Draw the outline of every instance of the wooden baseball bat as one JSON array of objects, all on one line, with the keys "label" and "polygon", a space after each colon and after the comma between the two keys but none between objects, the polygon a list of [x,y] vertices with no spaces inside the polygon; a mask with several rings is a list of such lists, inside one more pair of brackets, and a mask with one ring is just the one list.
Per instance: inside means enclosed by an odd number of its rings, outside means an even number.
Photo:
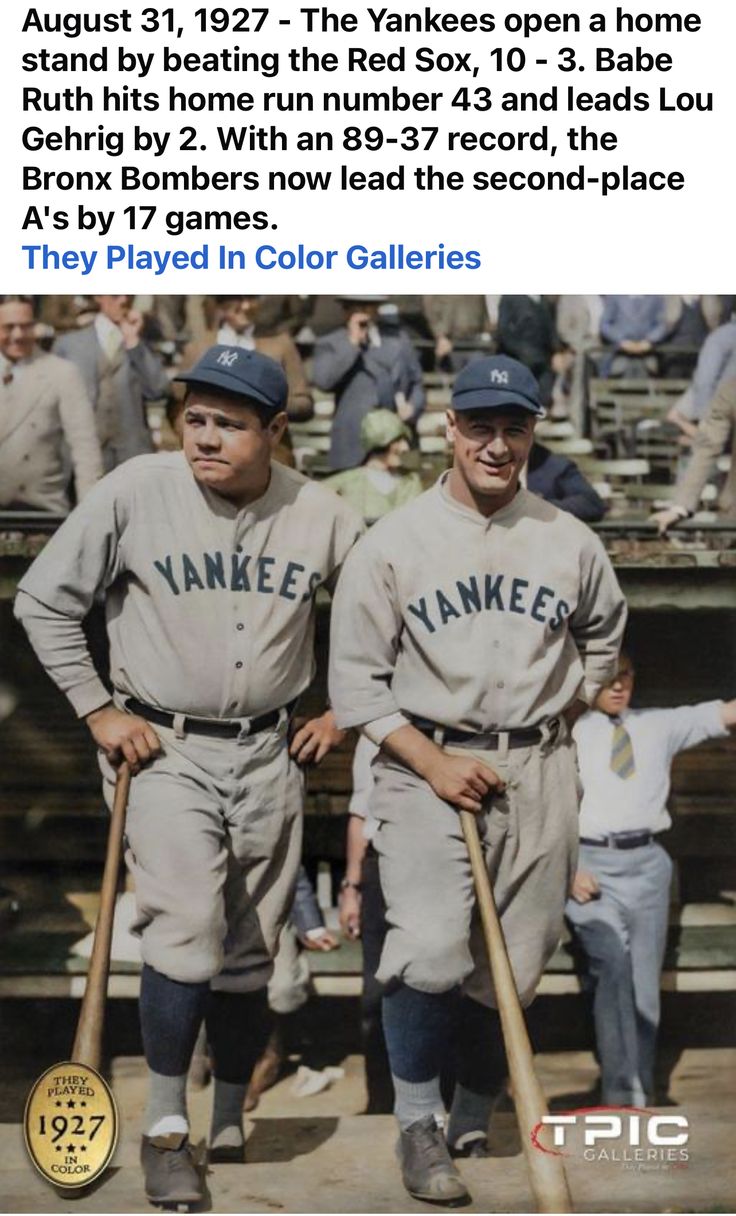
[{"label": "wooden baseball bat", "polygon": [[[574,1211],[561,1156],[541,1152],[532,1142],[532,1132],[548,1112],[546,1100],[534,1068],[532,1051],[482,850],[476,818],[472,812],[461,810],[460,814],[464,836],[467,844],[507,1055],[515,1105],[530,1182],[538,1212],[565,1213]],[[549,1133],[542,1131],[537,1138],[544,1145]]]},{"label": "wooden baseball bat", "polygon": [[73,1062],[87,1065],[99,1072],[102,1059],[102,1044],[113,925],[119,871],[122,854],[126,812],[132,773],[127,763],[123,763],[118,770],[108,836],[98,915],[95,927],[93,943],[86,984],[77,1026],[71,1058]]}]

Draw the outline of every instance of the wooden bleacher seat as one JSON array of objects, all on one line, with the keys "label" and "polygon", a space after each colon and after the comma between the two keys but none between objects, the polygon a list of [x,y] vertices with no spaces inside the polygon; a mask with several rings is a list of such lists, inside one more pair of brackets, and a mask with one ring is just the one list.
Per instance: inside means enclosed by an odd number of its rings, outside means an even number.
[{"label": "wooden bleacher seat", "polygon": [[620,457],[631,454],[635,447],[635,434],[637,425],[646,420],[663,422],[672,407],[688,386],[688,381],[657,379],[626,380],[593,378],[589,384],[590,403],[589,408],[591,437],[595,443],[605,443],[611,450],[613,455]]}]

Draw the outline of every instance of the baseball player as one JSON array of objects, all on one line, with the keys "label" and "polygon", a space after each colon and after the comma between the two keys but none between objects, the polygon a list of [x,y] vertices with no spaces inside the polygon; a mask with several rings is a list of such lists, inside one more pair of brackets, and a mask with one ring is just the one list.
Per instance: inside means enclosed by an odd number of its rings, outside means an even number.
[{"label": "baseball player", "polygon": [[440,1128],[440,1066],[460,1015],[458,1080],[446,1137],[452,1150],[484,1154],[493,1080],[467,1055],[494,1000],[474,906],[472,876],[456,808],[476,812],[520,997],[530,1003],[546,962],[558,942],[577,853],[578,790],[573,747],[564,714],[578,697],[590,703],[615,668],[626,613],[624,601],[603,546],[584,524],[519,487],[519,477],[533,440],[535,418],[542,413],[535,377],[517,361],[500,355],[471,361],[456,378],[447,429],[454,463],[433,488],[375,525],[349,556],[332,611],[331,698],[339,725],[359,727],[382,748],[373,765],[375,789],[370,809],[379,826],[374,836],[389,926],[377,978],[388,987],[383,1004],[384,1027],[396,1096],[400,1158],[405,1186],[414,1197],[453,1204],[468,1197]]},{"label": "baseball player", "polygon": [[[313,678],[314,597],[319,586],[332,587],[343,559],[363,525],[341,499],[270,459],[286,423],[287,381],[280,366],[258,352],[215,345],[188,374],[182,452],[139,456],[106,476],[54,536],[20,584],[16,609],[44,666],[88,725],[98,745],[108,798],[122,757],[135,768],[126,825],[127,861],[135,879],[143,967],[139,1013],[151,1087],[141,1152],[147,1196],[157,1203],[193,1203],[202,1198],[202,1183],[189,1154],[185,1084],[192,1051],[203,1018],[213,1056],[215,1081],[210,1160],[244,1160],[241,1109],[252,1067],[264,1049],[270,1029],[266,991],[275,945],[290,904],[300,859],[302,778],[297,762],[320,758],[339,737],[330,712],[301,728],[288,749],[287,730],[294,703]],[[82,632],[83,620],[99,592],[104,592],[111,653],[112,697],[95,672]]]}]

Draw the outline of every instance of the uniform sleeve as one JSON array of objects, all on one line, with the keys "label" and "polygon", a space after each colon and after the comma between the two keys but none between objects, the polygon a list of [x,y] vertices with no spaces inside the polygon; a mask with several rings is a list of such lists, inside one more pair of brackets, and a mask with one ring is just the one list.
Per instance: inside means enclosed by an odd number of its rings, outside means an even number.
[{"label": "uniform sleeve", "polygon": [[346,501],[338,496],[333,539],[332,567],[324,584],[329,593],[333,594],[343,565],[348,554],[365,530],[364,521]]},{"label": "uniform sleeve", "polygon": [[587,545],[583,549],[581,560],[581,592],[577,607],[570,619],[570,630],[582,659],[584,670],[584,699],[591,706],[599,691],[615,674],[627,616],[626,602],[607,554],[597,537],[590,533]]},{"label": "uniform sleeve", "polygon": [[332,609],[329,678],[330,701],[341,729],[356,726],[399,712],[391,687],[402,624],[393,572],[369,535],[358,543],[346,561],[337,588]]},{"label": "uniform sleeve", "polygon": [[674,709],[661,711],[665,720],[668,752],[671,758],[681,751],[695,746],[711,738],[728,738],[729,732],[723,722],[722,715],[723,702],[717,700],[697,704],[693,706],[682,706]]},{"label": "uniform sleeve", "polygon": [[81,375],[71,363],[65,361],[59,368],[58,383],[60,416],[65,437],[71,454],[77,497],[80,501],[103,476],[104,468],[102,455],[98,438],[93,408],[86,391]]},{"label": "uniform sleeve", "polygon": [[97,674],[87,645],[82,625],[99,591],[113,582],[120,570],[119,542],[122,529],[114,490],[121,480],[114,472],[97,485],[61,526],[21,580],[15,603],[15,615],[25,628],[35,652],[51,678],[67,696],[79,717],[83,717],[110,700],[110,695]]}]

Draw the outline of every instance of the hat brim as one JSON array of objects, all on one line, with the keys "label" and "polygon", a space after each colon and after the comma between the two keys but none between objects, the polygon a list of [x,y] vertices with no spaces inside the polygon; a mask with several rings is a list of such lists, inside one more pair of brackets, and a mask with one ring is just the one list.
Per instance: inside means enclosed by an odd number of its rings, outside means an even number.
[{"label": "hat brim", "polygon": [[264,394],[257,389],[250,386],[244,388],[241,380],[236,381],[234,377],[223,371],[213,369],[203,373],[194,371],[177,375],[173,380],[192,387],[213,388],[225,392],[232,397],[241,398],[246,404],[248,400],[256,401],[270,409],[274,414],[286,411],[286,401],[282,404],[276,404]]},{"label": "hat brim", "polygon": [[522,394],[506,389],[492,389],[485,387],[462,392],[451,399],[451,408],[457,412],[486,409],[497,409],[505,407],[521,409],[537,417],[543,416],[545,412],[544,408],[541,404]]}]

